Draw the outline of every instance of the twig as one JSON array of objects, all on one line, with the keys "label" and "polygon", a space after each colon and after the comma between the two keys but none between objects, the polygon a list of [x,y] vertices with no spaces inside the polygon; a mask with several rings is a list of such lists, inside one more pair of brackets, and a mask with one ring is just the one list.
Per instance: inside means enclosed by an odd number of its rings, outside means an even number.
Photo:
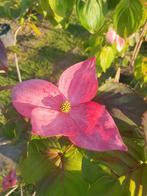
[{"label": "twig", "polygon": [[[16,53],[14,53],[14,57],[16,69],[19,81],[19,82],[23,82],[22,81],[21,75],[18,62],[18,58]],[[17,37],[18,33],[22,27],[21,26],[19,27],[18,28],[15,32],[14,36],[15,44],[16,46],[17,41]]]},{"label": "twig", "polygon": [[36,192],[35,192],[31,195],[34,196],[36,195]]},{"label": "twig", "polygon": [[20,71],[18,62],[18,58],[16,53],[14,53],[15,64],[18,77],[20,83],[21,82],[22,82],[21,74]]},{"label": "twig", "polygon": [[16,46],[17,41],[17,37],[18,33],[21,29],[23,27],[19,26],[21,27],[18,27],[14,34],[15,44]]},{"label": "twig", "polygon": [[141,47],[142,43],[144,39],[144,37],[147,31],[147,22],[146,22],[143,27],[142,32],[141,31],[140,37],[137,43],[136,44],[136,45],[133,52],[132,57],[130,61],[130,68],[131,66],[133,70],[134,68],[134,64],[136,59]]},{"label": "twig", "polygon": [[115,82],[119,82],[120,78],[120,74],[121,70],[122,69],[118,68],[117,72],[116,72],[114,80]]},{"label": "twig", "polygon": [[144,135],[145,146],[145,150],[147,153],[147,127],[146,123],[147,119],[147,110],[143,115],[142,119],[142,123]]},{"label": "twig", "polygon": [[8,196],[18,188],[18,186],[16,186],[8,192],[5,196]]},{"label": "twig", "polygon": [[20,187],[21,196],[23,196],[23,189],[21,184]]}]

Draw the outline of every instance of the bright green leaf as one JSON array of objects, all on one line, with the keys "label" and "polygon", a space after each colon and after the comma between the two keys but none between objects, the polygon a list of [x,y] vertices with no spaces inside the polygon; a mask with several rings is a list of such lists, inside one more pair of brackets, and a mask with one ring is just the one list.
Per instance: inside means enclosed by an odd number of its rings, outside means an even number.
[{"label": "bright green leaf", "polygon": [[61,154],[61,161],[58,167],[54,170],[52,170],[52,174],[51,172],[45,180],[41,182],[38,188],[37,194],[38,196],[42,196],[42,192],[44,195],[45,196],[54,196],[52,195],[59,196],[63,196],[67,195],[74,196],[86,195],[88,188],[88,183],[86,183],[82,175],[81,169],[82,161],[82,156],[80,152],[74,147],[73,147],[69,149],[68,148],[63,150],[63,157]]},{"label": "bright green leaf", "polygon": [[112,47],[108,46],[107,47],[103,47],[101,52],[100,55],[100,66],[101,66],[103,71],[106,72],[107,69],[111,66],[112,62],[113,61],[115,57],[115,53]]},{"label": "bright green leaf", "polygon": [[80,23],[91,33],[93,33],[98,32],[104,23],[104,5],[102,1],[100,0],[89,0],[85,1],[81,0],[77,0],[76,9],[77,9],[77,13]]},{"label": "bright green leaf", "polygon": [[115,10],[114,19],[114,25],[117,32],[120,36],[125,37],[126,37],[132,34],[136,31],[137,31],[141,24],[142,20],[144,16],[144,11],[142,3],[141,4],[140,0],[133,0],[133,2],[130,0],[121,0],[117,6]]},{"label": "bright green leaf", "polygon": [[59,0],[48,0],[48,1],[53,12],[55,17],[55,20],[60,23],[63,19],[68,18],[71,13],[73,8],[74,2],[74,0],[61,0],[63,1]]}]

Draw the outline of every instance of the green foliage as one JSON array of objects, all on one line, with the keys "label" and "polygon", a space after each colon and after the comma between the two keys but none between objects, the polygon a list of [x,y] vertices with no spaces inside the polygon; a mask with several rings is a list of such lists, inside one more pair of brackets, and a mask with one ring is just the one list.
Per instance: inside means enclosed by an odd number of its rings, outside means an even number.
[{"label": "green foliage", "polygon": [[120,195],[122,188],[119,181],[116,177],[112,177],[111,175],[106,175],[108,176],[103,176],[98,179],[90,188],[87,195],[90,196],[100,195],[103,196],[107,195],[110,196]]},{"label": "green foliage", "polygon": [[146,83],[147,85],[147,57],[141,56],[139,56],[136,61],[135,64],[135,69],[134,73],[135,77],[138,81],[140,81],[141,84],[145,84]]},{"label": "green foliage", "polygon": [[2,135],[8,139],[13,141],[14,143],[19,142],[22,138],[22,136],[24,140],[25,139],[24,137],[24,133],[25,133],[27,128],[27,124],[23,118],[14,110],[14,108],[9,105],[5,111],[2,110],[2,112],[4,116],[4,121],[1,126],[0,129],[0,135]]},{"label": "green foliage", "polygon": [[99,31],[104,23],[104,5],[102,1],[100,0],[89,0],[85,1],[81,0],[77,0],[76,8],[77,10],[77,14],[80,22],[90,33],[94,33]]},{"label": "green foliage", "polygon": [[137,31],[140,26],[142,20],[144,15],[144,11],[142,3],[141,4],[140,0],[133,0],[133,2],[130,0],[121,0],[117,6],[115,10],[114,19],[114,25],[116,29],[118,34],[122,37],[127,37],[132,34],[136,31]]},{"label": "green foliage", "polygon": [[19,6],[19,1],[17,0],[10,0],[12,1],[8,0],[0,0],[0,17],[7,18],[14,18],[18,17],[20,13]]},{"label": "green foliage", "polygon": [[20,5],[21,13],[23,13],[27,11],[27,9],[32,8],[33,4],[37,2],[39,0],[21,0],[21,1]]},{"label": "green foliage", "polygon": [[111,170],[105,165],[98,162],[96,162],[92,160],[86,159],[88,158],[83,158],[82,167],[83,176],[86,181],[91,184],[92,184],[98,179],[102,177],[107,176],[110,174],[111,174]]},{"label": "green foliage", "polygon": [[[134,195],[146,195],[147,191],[145,183],[146,176],[147,172],[141,173],[146,170],[147,166],[146,161],[146,154],[144,151],[144,141],[141,139],[135,139],[129,138],[131,139],[124,138],[124,140],[128,147],[128,152],[110,152],[98,153],[86,152],[86,161],[84,161],[83,166],[84,170],[88,170],[92,172],[86,172],[86,179],[92,179],[89,191],[88,192],[88,196],[103,195],[113,196],[116,195],[123,195],[127,196]],[[100,169],[98,169],[99,165],[103,166],[104,170]],[[94,172],[95,170],[94,175],[93,174],[93,170]],[[96,174],[96,170],[97,172],[97,177]],[[99,176],[98,174],[99,171]]]},{"label": "green foliage", "polygon": [[[81,168],[82,160],[82,154],[74,147],[67,145],[61,145],[57,139],[33,139],[29,145],[27,157],[24,157],[21,162],[21,172],[24,179],[26,183],[31,183],[38,182],[37,187],[37,195],[42,195],[43,192],[45,196],[54,195],[70,195],[74,196],[81,195],[85,195],[87,191],[88,187],[88,183],[85,182],[82,176]],[[35,170],[32,174],[32,172],[35,167]]]},{"label": "green foliage", "polygon": [[60,0],[56,0],[52,1],[53,0],[48,0],[51,8],[54,14],[54,17],[56,21],[60,23],[61,22],[64,20],[70,19],[69,18],[69,17],[71,14],[73,8],[74,2],[74,0],[64,0],[61,2]]},{"label": "green foliage", "polygon": [[115,57],[115,52],[113,48],[109,46],[105,47],[103,47],[100,54],[100,65],[102,68],[103,72],[105,72],[111,65],[111,64],[113,61]]}]

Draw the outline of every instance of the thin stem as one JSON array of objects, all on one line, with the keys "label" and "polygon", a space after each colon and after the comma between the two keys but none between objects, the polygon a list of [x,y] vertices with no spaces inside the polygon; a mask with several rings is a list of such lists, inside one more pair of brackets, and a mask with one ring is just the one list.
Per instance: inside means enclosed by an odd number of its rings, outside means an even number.
[{"label": "thin stem", "polygon": [[22,27],[20,25],[20,28],[19,26],[15,32],[14,36],[15,42],[15,44],[16,46],[18,32],[20,31]]},{"label": "thin stem", "polygon": [[21,184],[20,188],[21,196],[23,196],[23,189]]},{"label": "thin stem", "polygon": [[8,196],[18,188],[18,186],[16,186],[8,192],[5,196]]},{"label": "thin stem", "polygon": [[36,192],[35,192],[31,195],[34,196],[36,195]]},{"label": "thin stem", "polygon": [[130,68],[131,66],[134,70],[134,64],[136,59],[141,47],[142,43],[144,39],[144,37],[147,31],[147,22],[146,22],[143,27],[142,31],[140,35],[140,37],[137,43],[136,44],[135,48],[134,49],[130,63]]},{"label": "thin stem", "polygon": [[144,135],[145,146],[145,150],[147,153],[147,128],[146,124],[147,118],[147,112],[146,112],[143,114],[142,123]]},{"label": "thin stem", "polygon": [[17,73],[19,81],[19,82],[23,82],[22,81],[21,75],[18,62],[18,58],[16,53],[14,53],[15,63]]},{"label": "thin stem", "polygon": [[122,69],[118,68],[117,72],[116,72],[114,80],[115,82],[119,82],[120,78],[120,74],[121,70]]},{"label": "thin stem", "polygon": [[[15,52],[14,54],[15,64],[18,77],[20,83],[21,81],[22,83],[22,79],[19,67],[17,54]],[[17,42],[17,37],[18,33],[21,29],[22,28],[20,25],[20,28],[19,26],[15,32],[14,36],[15,42],[15,46]]]}]

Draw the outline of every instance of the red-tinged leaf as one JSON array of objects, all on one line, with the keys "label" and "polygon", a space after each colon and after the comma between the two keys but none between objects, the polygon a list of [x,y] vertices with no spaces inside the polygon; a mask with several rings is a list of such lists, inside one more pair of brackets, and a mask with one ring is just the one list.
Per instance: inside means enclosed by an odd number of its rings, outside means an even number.
[{"label": "red-tinged leaf", "polygon": [[99,93],[95,100],[105,105],[108,110],[114,118],[115,121],[119,129],[122,133],[124,135],[128,137],[142,137],[142,135],[141,131],[139,127],[141,126],[141,119],[142,115],[147,109],[147,105],[141,96],[134,91],[134,90],[123,84],[111,81],[109,81],[102,85],[99,89]]}]

